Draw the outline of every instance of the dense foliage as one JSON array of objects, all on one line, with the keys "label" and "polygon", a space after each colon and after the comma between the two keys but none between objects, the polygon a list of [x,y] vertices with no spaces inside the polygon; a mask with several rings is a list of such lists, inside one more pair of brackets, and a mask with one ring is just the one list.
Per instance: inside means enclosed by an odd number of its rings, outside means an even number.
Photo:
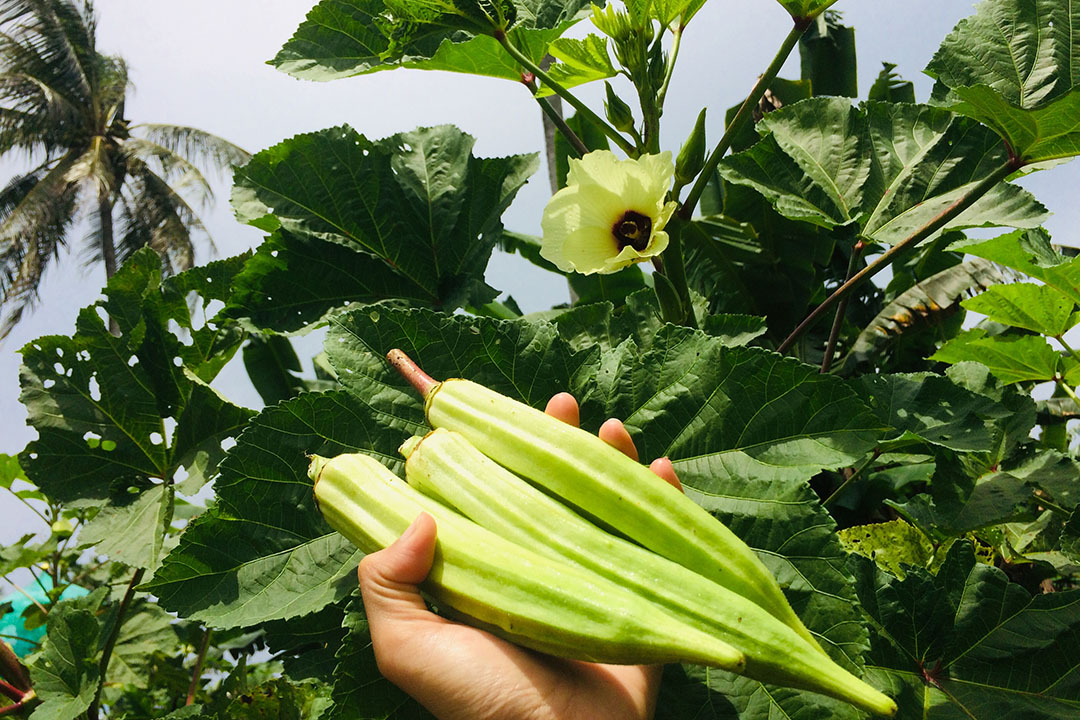
[{"label": "dense foliage", "polygon": [[[1080,320],[1080,261],[1041,230],[1046,208],[1009,180],[1080,154],[1080,15],[1067,0],[985,0],[946,37],[927,67],[937,84],[927,105],[887,65],[864,101],[855,100],[853,33],[823,0],[781,0],[794,24],[774,62],[729,120],[724,138],[706,145],[701,124],[676,158],[666,246],[650,274],[634,263],[613,274],[584,275],[553,266],[541,239],[505,230],[499,218],[539,163],[536,157],[477,158],[471,137],[452,127],[423,127],[378,140],[341,126],[284,140],[236,170],[233,203],[238,219],[267,233],[253,253],[163,278],[161,258],[148,248],[132,254],[70,336],[42,337],[23,348],[22,397],[39,438],[0,467],[3,485],[40,509],[52,535],[2,549],[0,571],[33,567],[48,591],[22,614],[26,627],[48,626],[21,662],[5,656],[0,668],[17,711],[41,720],[87,718],[420,718],[428,714],[377,674],[354,574],[360,553],[326,525],[313,503],[306,453],[365,452],[400,472],[399,441],[426,428],[421,402],[382,359],[389,348],[404,348],[432,377],[467,377],[536,406],[564,389],[580,398],[582,426],[594,431],[608,416],[623,418],[644,458],[670,456],[687,493],[759,552],[805,623],[835,659],[897,699],[900,718],[1072,718],[1080,714],[1080,466],[1074,441],[1080,359],[1066,335]],[[681,35],[704,0],[634,0],[602,11],[578,0],[425,1],[321,0],[272,63],[295,76],[325,81],[402,67],[473,73],[528,84],[563,133],[554,149],[565,185],[569,157],[608,147],[632,158],[659,154],[659,122]],[[658,718],[856,718],[860,712],[812,693],[776,688],[712,669],[668,666]],[[576,301],[528,316],[483,278],[495,247],[567,276]],[[239,352],[267,407],[236,407],[208,384]],[[573,96],[575,84],[629,77],[638,108],[609,88],[604,117]],[[288,335],[328,326],[316,378],[303,377]],[[795,46],[802,55],[803,78],[775,77]],[[554,93],[577,110],[565,124],[545,99]],[[590,35],[562,37],[592,11]],[[87,596],[59,598],[70,584],[89,589]],[[887,267],[888,281],[866,282]]]}]

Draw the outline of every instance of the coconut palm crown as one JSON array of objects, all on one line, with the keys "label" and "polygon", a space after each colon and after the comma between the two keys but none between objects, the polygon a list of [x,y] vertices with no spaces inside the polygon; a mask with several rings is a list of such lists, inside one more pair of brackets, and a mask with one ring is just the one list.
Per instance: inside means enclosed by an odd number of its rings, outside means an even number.
[{"label": "coconut palm crown", "polygon": [[88,263],[103,262],[108,278],[132,252],[149,245],[162,257],[163,272],[170,273],[192,266],[194,253],[192,233],[208,236],[192,206],[209,204],[213,196],[202,169],[222,169],[247,162],[250,154],[217,136],[194,128],[161,124],[131,124],[123,109],[131,86],[124,60],[96,51],[96,18],[92,2],[68,0],[0,0],[0,156],[20,155],[32,169],[13,177],[0,191],[0,304],[7,313],[0,326],[0,337],[7,334],[37,300],[39,286],[51,260],[56,260],[76,229],[91,228],[86,237]]}]

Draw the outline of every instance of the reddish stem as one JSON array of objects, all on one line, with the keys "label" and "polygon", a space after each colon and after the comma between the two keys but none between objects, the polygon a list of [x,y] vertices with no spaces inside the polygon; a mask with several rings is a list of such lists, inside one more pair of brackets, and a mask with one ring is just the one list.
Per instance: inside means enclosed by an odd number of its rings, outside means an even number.
[{"label": "reddish stem", "polygon": [[0,708],[0,716],[4,716],[6,715],[13,714],[21,710],[25,705],[25,701],[19,701],[19,702],[6,706]]},{"label": "reddish stem", "polygon": [[16,688],[4,680],[0,680],[0,693],[6,696],[12,700],[18,702],[22,700],[25,694],[24,692]]},{"label": "reddish stem", "polygon": [[419,366],[401,350],[394,348],[387,355],[387,360],[425,399],[439,383],[421,370]]},{"label": "reddish stem", "polygon": [[31,686],[29,678],[24,667],[9,645],[0,639],[0,678],[8,681],[17,688],[23,690],[29,690]]}]

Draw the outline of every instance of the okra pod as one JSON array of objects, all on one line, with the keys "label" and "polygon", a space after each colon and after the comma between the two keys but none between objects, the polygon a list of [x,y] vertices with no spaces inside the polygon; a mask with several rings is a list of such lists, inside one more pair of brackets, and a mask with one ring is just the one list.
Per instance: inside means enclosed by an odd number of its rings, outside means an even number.
[{"label": "okra pod", "polygon": [[823,693],[880,715],[892,715],[897,708],[892,700],[842,668],[784,624],[750,600],[640,546],[611,535],[483,455],[458,433],[438,428],[422,438],[411,438],[401,448],[406,460],[406,481],[425,495],[437,498],[481,526],[515,543],[531,547],[558,560],[574,563],[617,583],[656,604],[683,621],[731,644],[746,655],[745,675],[753,679]]},{"label": "okra pod", "polygon": [[710,513],[645,467],[605,443],[595,435],[562,422],[540,411],[469,380],[455,379],[438,382],[425,374],[401,350],[391,350],[387,359],[424,396],[426,416],[432,427],[458,431],[487,457],[559,497],[579,511],[658,554],[704,576],[763,607],[815,647],[821,647],[794,612],[772,574],[748,546]]},{"label": "okra pod", "polygon": [[497,536],[408,486],[375,459],[363,454],[345,454],[332,459],[314,457],[308,471],[315,483],[315,496],[327,522],[366,553],[381,549],[394,542],[423,510],[436,520],[438,537],[434,563],[422,589],[439,604],[505,638],[532,649],[559,656],[597,662],[625,664],[683,662],[705,664],[739,672],[746,665],[744,655],[726,643],[677,620],[639,596],[591,572],[539,554]]}]

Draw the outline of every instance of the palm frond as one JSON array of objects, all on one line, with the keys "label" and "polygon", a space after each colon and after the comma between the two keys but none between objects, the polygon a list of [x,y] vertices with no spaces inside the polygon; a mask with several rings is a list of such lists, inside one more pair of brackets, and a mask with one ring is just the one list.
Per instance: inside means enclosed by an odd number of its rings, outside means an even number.
[{"label": "palm frond", "polygon": [[993,285],[1010,282],[1015,278],[1002,267],[982,258],[975,258],[943,270],[916,284],[895,298],[862,330],[843,362],[837,365],[846,369],[871,360],[888,356],[888,347],[906,335],[912,335],[919,330],[929,328],[960,310],[960,301]]},{"label": "palm frond", "polygon": [[81,8],[66,0],[0,0],[0,23],[11,36],[17,38],[24,49],[35,55],[51,69],[55,80],[71,91],[70,96],[91,100],[97,72],[96,27],[91,3],[84,3]]},{"label": "palm frond", "polygon": [[235,166],[246,164],[252,157],[250,153],[236,145],[214,134],[192,127],[164,124],[140,124],[132,127],[132,131],[138,131],[138,135],[171,151],[193,164],[201,166],[203,170],[214,169],[228,170]]},{"label": "palm frond", "polygon": [[174,150],[144,138],[131,137],[122,142],[121,153],[129,161],[133,158],[154,167],[155,172],[177,192],[189,194],[197,205],[211,207],[213,200],[213,190],[200,169]]},{"label": "palm frond", "polygon": [[194,264],[195,249],[192,236],[195,231],[209,240],[209,235],[195,211],[168,183],[144,163],[134,159],[129,165],[129,174],[117,205],[118,215],[116,245],[118,262],[124,260],[143,247],[151,247],[162,257],[163,269],[168,275],[189,268]]},{"label": "palm frond", "polygon": [[67,159],[50,167],[43,166],[11,180],[0,192],[0,303],[9,313],[0,330],[0,337],[4,336],[38,298],[38,287],[49,262],[55,258],[78,214],[79,190],[66,177],[73,159]]}]

